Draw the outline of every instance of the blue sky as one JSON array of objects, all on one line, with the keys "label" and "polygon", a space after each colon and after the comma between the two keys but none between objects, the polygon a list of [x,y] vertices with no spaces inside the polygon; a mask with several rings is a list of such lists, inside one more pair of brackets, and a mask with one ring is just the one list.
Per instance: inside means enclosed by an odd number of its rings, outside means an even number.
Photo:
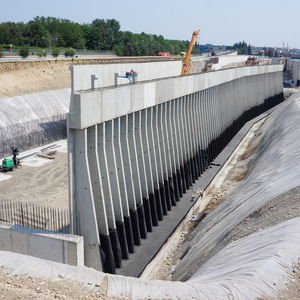
[{"label": "blue sky", "polygon": [[231,45],[235,42],[243,40],[257,46],[275,46],[282,47],[283,41],[291,47],[300,48],[299,29],[300,0],[255,0],[249,1],[227,0],[171,0],[152,0],[148,1],[138,0],[37,0],[0,0],[0,22],[11,21],[17,22],[21,21],[26,22],[36,16],[50,16],[69,19],[81,23],[88,23],[97,18],[115,18],[121,23],[121,30],[127,30],[138,33],[143,32],[157,34],[162,34],[165,38],[189,40],[194,29],[201,28],[199,42]]}]

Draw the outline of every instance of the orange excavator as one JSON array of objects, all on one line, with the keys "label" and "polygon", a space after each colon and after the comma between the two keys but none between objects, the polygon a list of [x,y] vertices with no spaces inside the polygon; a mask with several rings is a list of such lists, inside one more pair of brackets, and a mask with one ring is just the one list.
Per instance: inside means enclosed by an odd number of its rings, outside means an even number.
[{"label": "orange excavator", "polygon": [[200,30],[195,30],[192,35],[192,36],[187,53],[186,53],[182,67],[181,76],[186,75],[188,72],[188,68],[191,55],[192,50],[195,42],[196,37],[199,35]]}]

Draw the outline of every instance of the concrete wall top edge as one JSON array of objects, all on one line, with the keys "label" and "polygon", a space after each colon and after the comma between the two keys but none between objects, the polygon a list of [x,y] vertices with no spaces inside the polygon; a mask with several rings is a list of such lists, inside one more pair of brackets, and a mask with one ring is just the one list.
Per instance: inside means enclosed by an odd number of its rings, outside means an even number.
[{"label": "concrete wall top edge", "polygon": [[[264,65],[262,66],[254,66],[228,69],[215,71],[211,72],[174,77],[135,83],[130,85],[123,85],[116,88],[107,88],[81,93],[76,93],[72,96],[71,101],[69,119],[69,129],[82,129],[140,110],[169,101],[176,98],[203,90],[218,85],[244,77],[267,73],[283,72],[283,65]],[[76,105],[71,103],[77,101]]]},{"label": "concrete wall top edge", "polygon": [[83,239],[83,237],[81,236],[69,234],[56,233],[49,231],[23,226],[15,225],[11,225],[4,222],[0,222],[0,228],[5,229],[9,229],[14,231],[23,232],[29,234],[39,235],[51,238],[68,241],[77,242]]}]

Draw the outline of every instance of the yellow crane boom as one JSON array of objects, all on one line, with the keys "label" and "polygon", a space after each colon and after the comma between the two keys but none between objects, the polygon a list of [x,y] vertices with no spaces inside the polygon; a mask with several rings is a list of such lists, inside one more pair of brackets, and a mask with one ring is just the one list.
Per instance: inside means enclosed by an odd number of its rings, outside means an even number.
[{"label": "yellow crane boom", "polygon": [[186,75],[188,71],[188,67],[192,50],[193,48],[196,37],[199,35],[200,30],[195,30],[192,35],[192,36],[187,53],[186,54],[182,67],[181,75]]}]

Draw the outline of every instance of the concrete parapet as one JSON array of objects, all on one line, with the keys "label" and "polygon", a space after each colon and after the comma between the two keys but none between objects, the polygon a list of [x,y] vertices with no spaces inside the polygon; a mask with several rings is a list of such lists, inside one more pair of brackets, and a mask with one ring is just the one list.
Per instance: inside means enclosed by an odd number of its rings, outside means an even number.
[{"label": "concrete parapet", "polygon": [[[180,75],[182,64],[181,60],[175,60],[173,61],[141,62],[133,62],[109,64],[81,65],[75,65],[71,67],[72,75],[72,85],[73,91],[82,91],[91,89],[92,84],[96,89],[115,85],[115,73],[119,73],[120,75],[124,75],[132,70],[134,70],[137,74],[135,81],[137,82]],[[118,78],[118,84],[128,84],[129,80],[126,78]],[[95,76],[97,79],[92,81],[91,76]]]},{"label": "concrete parapet", "polygon": [[67,264],[77,266],[84,266],[84,260],[83,237],[79,236],[55,233],[27,227],[15,225],[12,226],[0,221],[0,251],[9,251],[32,256],[44,259]]},{"label": "concrete parapet", "polygon": [[[253,95],[258,94],[259,89],[259,97],[264,98],[278,94],[282,88],[282,75],[283,65],[269,65],[265,66],[256,66],[237,68],[199,74],[195,74],[170,78],[159,79],[148,82],[139,82],[133,85],[127,85],[114,88],[108,88],[73,94],[70,107],[69,122],[69,128],[81,129],[118,117],[143,109],[160,104],[180,97],[207,89],[245,77],[256,76],[256,82],[251,83],[255,85]],[[251,87],[246,82],[236,86],[236,92],[242,94],[246,89]],[[272,74],[268,84],[258,75],[264,75],[266,74]],[[73,81],[74,86],[73,90],[77,90],[77,85],[81,86],[78,79]],[[88,66],[80,66],[87,72]],[[93,72],[93,66],[90,66],[90,72]],[[82,75],[86,78],[89,76]]]}]

